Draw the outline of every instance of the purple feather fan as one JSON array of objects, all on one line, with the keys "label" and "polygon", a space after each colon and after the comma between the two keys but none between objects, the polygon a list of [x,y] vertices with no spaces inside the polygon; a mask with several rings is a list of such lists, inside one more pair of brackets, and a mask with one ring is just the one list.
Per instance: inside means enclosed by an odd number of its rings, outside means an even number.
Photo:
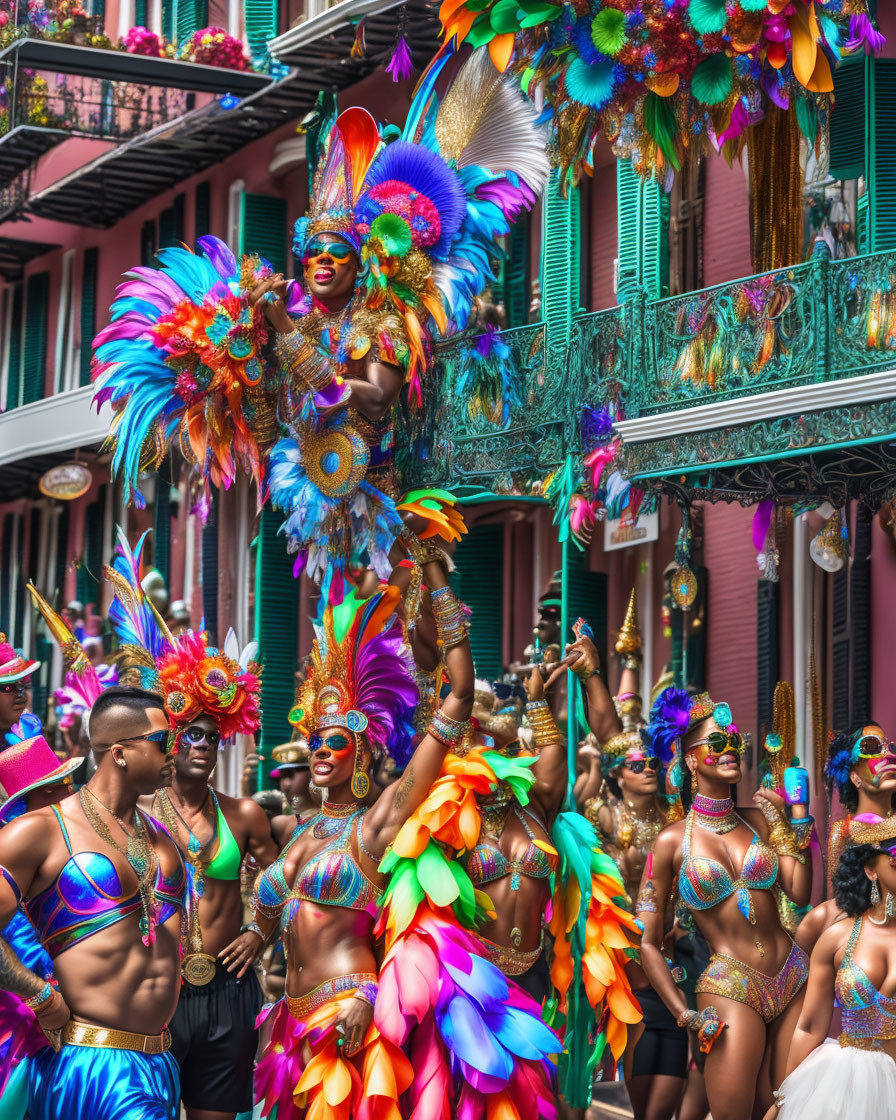
[{"label": "purple feather fan", "polygon": [[650,720],[647,730],[648,741],[653,753],[667,766],[671,763],[674,753],[674,744],[688,730],[690,714],[690,697],[685,690],[672,687],[668,687],[660,693],[650,712]]}]

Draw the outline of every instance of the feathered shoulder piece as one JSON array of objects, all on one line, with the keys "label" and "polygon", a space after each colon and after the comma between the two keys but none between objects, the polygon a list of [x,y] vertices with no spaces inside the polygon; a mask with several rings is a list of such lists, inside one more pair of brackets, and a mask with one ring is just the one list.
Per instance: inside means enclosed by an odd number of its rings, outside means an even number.
[{"label": "feathered shoulder piece", "polygon": [[270,439],[275,387],[268,385],[262,351],[268,339],[262,304],[249,305],[247,292],[255,282],[271,274],[271,265],[257,257],[238,260],[224,242],[211,236],[198,239],[199,254],[184,248],[166,248],[158,253],[162,268],[134,268],[117,290],[110,322],[94,339],[97,408],[107,401],[119,407],[112,420],[110,439],[115,445],[113,468],[123,474],[135,504],[144,506],[136,484],[140,471],[158,466],[172,443],[178,442],[186,457],[217,485],[229,486],[240,466],[261,480],[261,444]]},{"label": "feathered shoulder piece", "polygon": [[216,719],[222,739],[231,739],[237,734],[252,734],[260,728],[260,668],[254,659],[257,652],[257,643],[252,643],[241,651],[233,630],[229,631],[223,649],[208,645],[206,634],[190,630],[175,638],[171,650],[163,655],[157,665],[159,687],[164,699],[166,712],[174,725],[182,727],[204,714]]},{"label": "feathered shoulder piece", "polygon": [[290,714],[290,722],[308,736],[319,730],[338,726],[366,736],[375,756],[387,752],[402,769],[410,759],[414,731],[413,716],[419,697],[411,652],[404,639],[402,626],[396,612],[400,596],[397,588],[388,587],[367,599],[360,599],[353,587],[339,605],[326,607],[311,653],[309,673],[300,691],[298,704]]}]

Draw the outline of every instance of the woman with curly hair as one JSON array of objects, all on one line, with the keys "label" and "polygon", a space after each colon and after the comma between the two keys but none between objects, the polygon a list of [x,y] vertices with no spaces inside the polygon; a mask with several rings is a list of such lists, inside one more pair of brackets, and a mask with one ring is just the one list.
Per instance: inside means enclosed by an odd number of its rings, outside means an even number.
[{"label": "woman with curly hair", "polygon": [[894,812],[893,801],[896,791],[896,745],[890,741],[879,724],[871,722],[834,735],[829,745],[825,773],[829,795],[836,787],[841,805],[846,811],[847,818],[832,823],[828,845],[828,859],[829,875],[833,878],[840,855],[849,842],[849,823],[856,814],[874,814],[882,818],[889,818]]},{"label": "woman with curly hair", "polygon": [[[779,893],[783,890],[798,906],[807,904],[811,888],[811,865],[805,855],[813,825],[804,805],[795,805],[792,819],[785,814],[784,800],[772,790],[759,789],[750,808],[734,807],[730,788],[741,781],[743,742],[728,705],[672,688],[663,691],[652,709],[648,735],[653,749],[683,778],[682,799],[689,810],[685,819],[666,828],[655,841],[636,908],[643,925],[642,964],[651,985],[681,1025],[691,1029],[707,1058],[705,1068],[707,1096],[714,1120],[747,1120],[771,1104],[771,1089],[782,1077],[790,1036],[797,1019],[809,961],[784,928],[779,915]],[[713,955],[696,983],[697,1010],[690,1010],[673,977],[663,953],[664,916],[677,895],[680,904],[690,910]]]},{"label": "woman with curly hair", "polygon": [[[893,950],[896,925],[896,820],[863,814],[851,823],[852,844],[842,853],[833,879],[837,906],[854,921],[836,923],[822,934],[813,952],[805,1000],[789,1049],[788,1075],[775,1095],[776,1101],[765,1120],[800,1120],[809,1116],[814,1120],[867,1120],[888,1114],[896,1095],[896,961]],[[841,1012],[841,1034],[836,1041],[827,1038],[835,1002]]]}]

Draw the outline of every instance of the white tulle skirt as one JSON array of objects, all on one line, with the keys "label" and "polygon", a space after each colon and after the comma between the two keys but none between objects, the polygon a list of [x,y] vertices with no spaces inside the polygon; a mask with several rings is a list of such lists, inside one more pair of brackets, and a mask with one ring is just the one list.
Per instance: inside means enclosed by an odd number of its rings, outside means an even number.
[{"label": "white tulle skirt", "polygon": [[830,1039],[813,1051],[804,1062],[785,1079],[781,1086],[784,1101],[778,1112],[778,1120],[879,1120],[892,1115],[896,1102],[896,1061],[885,1053],[840,1046],[836,1041]]}]

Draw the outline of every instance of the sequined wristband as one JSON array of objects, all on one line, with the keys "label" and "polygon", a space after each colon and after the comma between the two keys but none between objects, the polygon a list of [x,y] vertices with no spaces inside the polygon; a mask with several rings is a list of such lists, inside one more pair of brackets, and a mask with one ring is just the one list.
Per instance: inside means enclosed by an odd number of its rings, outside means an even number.
[{"label": "sequined wristband", "polygon": [[760,799],[760,808],[770,828],[769,839],[769,845],[779,857],[784,856],[796,859],[801,862],[805,862],[805,857],[799,849],[791,823],[778,809],[765,799]]},{"label": "sequined wristband", "polygon": [[448,586],[433,590],[431,594],[432,608],[437,630],[439,647],[448,649],[466,640],[468,633],[467,621],[463,606]]},{"label": "sequined wristband", "polygon": [[282,367],[288,377],[296,379],[314,392],[318,392],[330,385],[335,377],[335,373],[330,363],[305,337],[298,329],[288,334],[280,335],[276,344],[276,351]]},{"label": "sequined wristband", "polygon": [[249,932],[255,934],[260,937],[263,942],[265,941],[267,936],[258,924],[254,920],[241,927],[241,933]]},{"label": "sequined wristband", "polygon": [[467,721],[461,721],[455,720],[443,713],[440,709],[436,709],[433,713],[427,732],[444,745],[453,750],[459,746],[463,739],[469,725]]},{"label": "sequined wristband", "polygon": [[560,732],[545,700],[528,702],[526,710],[527,720],[533,732],[536,748],[540,749],[546,746],[560,741]]},{"label": "sequined wristband", "polygon": [[52,999],[55,991],[50,982],[46,982],[40,992],[24,1001],[25,1005],[37,1014],[45,1004],[49,1003]]},{"label": "sequined wristband", "polygon": [[810,845],[814,818],[810,816],[802,818],[792,818],[790,824],[798,851],[804,852]]},{"label": "sequined wristband", "polygon": [[371,1007],[375,1006],[375,1002],[378,994],[378,984],[371,981],[366,981],[358,986],[353,996],[368,1003]]}]

